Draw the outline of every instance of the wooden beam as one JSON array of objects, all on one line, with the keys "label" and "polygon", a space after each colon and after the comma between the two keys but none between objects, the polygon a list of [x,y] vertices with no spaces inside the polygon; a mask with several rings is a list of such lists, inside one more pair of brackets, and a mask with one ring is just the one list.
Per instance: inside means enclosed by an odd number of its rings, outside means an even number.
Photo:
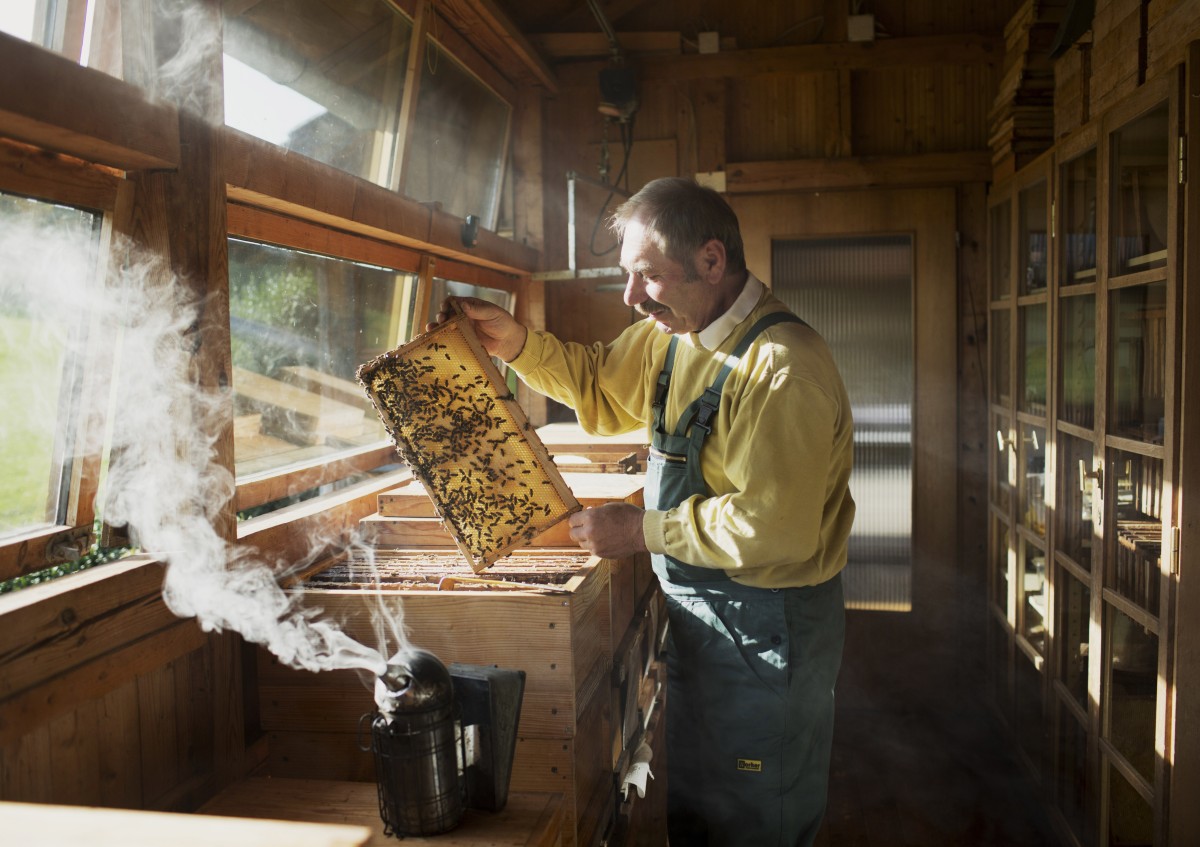
[{"label": "wooden beam", "polygon": [[229,199],[354,233],[511,274],[523,275],[537,269],[540,258],[538,251],[481,229],[477,245],[469,250],[462,245],[461,232],[462,219],[441,212],[328,165],[293,153],[244,133],[226,127],[224,170],[228,181],[227,190]]},{"label": "wooden beam", "polygon": [[135,88],[104,73],[79,66],[61,56],[0,32],[0,114],[0,134],[38,147],[125,170],[172,169],[178,166],[180,156],[178,115],[173,105],[149,101]]},{"label": "wooden beam", "polygon": [[769,193],[773,192],[863,188],[883,186],[899,186],[936,185],[965,182],[988,182],[991,178],[991,155],[989,151],[967,151],[955,153],[940,153],[888,156],[872,156],[841,159],[810,159],[779,161],[734,163],[728,164],[726,190],[731,194]]},{"label": "wooden beam", "polygon": [[75,158],[51,153],[37,147],[0,138],[0,188],[6,191],[37,197],[41,199],[101,211],[110,211],[114,208],[119,187],[122,182],[120,175],[107,168],[98,167]]},{"label": "wooden beam", "polygon": [[890,68],[953,65],[999,64],[1003,59],[1003,40],[997,37],[974,34],[945,35],[887,39],[865,43],[817,44],[772,48],[761,48],[706,54],[689,54],[668,57],[644,56],[639,60],[638,73],[641,80],[649,82],[667,82],[718,77],[740,78],[771,74],[790,74],[840,70],[874,70]]},{"label": "wooden beam", "polygon": [[551,93],[558,93],[558,82],[554,72],[524,35],[494,0],[439,0],[438,9],[456,29],[482,53],[510,72],[518,75],[518,81],[531,81],[544,87]]},{"label": "wooden beam", "polygon": [[[546,55],[555,60],[568,59],[609,57],[612,53],[612,48],[606,36],[599,32],[557,32],[532,34],[530,38]],[[682,54],[682,34],[677,31],[622,32],[618,36],[621,49],[626,54],[645,54],[654,53],[677,55]]]}]

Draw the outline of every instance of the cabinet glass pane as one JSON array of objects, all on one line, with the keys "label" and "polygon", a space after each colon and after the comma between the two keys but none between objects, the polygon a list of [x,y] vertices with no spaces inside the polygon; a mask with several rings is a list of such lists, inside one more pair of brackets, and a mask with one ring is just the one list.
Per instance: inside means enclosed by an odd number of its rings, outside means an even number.
[{"label": "cabinet glass pane", "polygon": [[1076,578],[1065,568],[1059,567],[1056,572],[1055,601],[1057,608],[1057,646],[1059,679],[1082,709],[1088,709],[1088,669],[1090,602],[1091,593],[1087,585]]},{"label": "cabinet glass pane", "polygon": [[1008,525],[999,521],[994,521],[993,542],[991,561],[992,575],[991,579],[993,604],[1007,616],[1009,605],[1009,577],[1012,539]]},{"label": "cabinet glass pane", "polygon": [[1094,428],[1096,355],[1096,322],[1095,296],[1090,295],[1062,298],[1060,314],[1060,387],[1059,419],[1089,429]]},{"label": "cabinet glass pane", "polygon": [[1092,443],[1061,432],[1058,437],[1058,454],[1062,457],[1058,479],[1057,514],[1059,525],[1057,548],[1077,564],[1090,570],[1092,557],[1093,527],[1093,501],[1098,474],[1094,475],[1095,463]]},{"label": "cabinet glass pane", "polygon": [[1005,299],[1011,295],[1011,252],[1012,246],[1011,201],[1006,200],[990,210],[990,231],[991,245],[989,250],[991,275],[992,299]]},{"label": "cabinet glass pane", "polygon": [[1108,606],[1106,610],[1110,661],[1108,683],[1110,713],[1107,722],[1107,737],[1124,758],[1148,781],[1153,782],[1155,735],[1158,639],[1156,635],[1114,607]]},{"label": "cabinet glass pane", "polygon": [[1156,616],[1158,611],[1161,552],[1161,528],[1163,464],[1161,460],[1119,451],[1114,453],[1111,473],[1113,490],[1115,494],[1116,537],[1113,547],[1107,585]]},{"label": "cabinet glass pane", "polygon": [[1079,843],[1083,843],[1086,824],[1086,800],[1088,789],[1086,757],[1087,741],[1085,729],[1065,706],[1060,704],[1058,708],[1058,726],[1057,763],[1055,774],[1055,801]]},{"label": "cabinet glass pane", "polygon": [[1019,250],[1021,293],[1026,294],[1044,290],[1047,285],[1048,254],[1047,197],[1046,183],[1042,181],[1022,190],[1019,196],[1020,236]]},{"label": "cabinet glass pane", "polygon": [[1026,542],[1022,547],[1022,601],[1021,632],[1029,643],[1041,655],[1045,655],[1047,597],[1046,588],[1046,557],[1045,552]]},{"label": "cabinet glass pane", "polygon": [[1169,172],[1170,157],[1167,104],[1163,104],[1112,135],[1113,162],[1111,259],[1113,275],[1131,273],[1165,265],[1166,257]]},{"label": "cabinet glass pane", "polygon": [[1063,241],[1062,267],[1063,271],[1061,285],[1066,286],[1093,282],[1096,276],[1097,155],[1095,150],[1091,149],[1064,165],[1061,170],[1062,195],[1058,204],[1061,208]]},{"label": "cabinet glass pane", "polygon": [[1111,293],[1111,335],[1110,368],[1112,388],[1111,416],[1113,433],[1155,444],[1163,444],[1166,367],[1166,292],[1165,281],[1147,285],[1119,289]]},{"label": "cabinet glass pane", "polygon": [[993,403],[1008,407],[1011,403],[1012,398],[1011,391],[1010,355],[1011,347],[1011,313],[1008,308],[991,310],[992,328],[990,337],[991,343],[991,399]]},{"label": "cabinet glass pane", "polygon": [[1026,654],[1018,649],[1015,654],[1014,680],[1015,714],[1014,722],[1021,745],[1037,769],[1041,772],[1046,746],[1046,737],[1043,707],[1043,675]]},{"label": "cabinet glass pane", "polygon": [[995,465],[991,500],[1003,513],[1008,513],[1012,505],[1012,493],[1016,480],[1015,434],[1008,416],[993,413],[992,418],[993,424],[992,428],[996,442]]},{"label": "cabinet glass pane", "polygon": [[1047,510],[1046,509],[1045,475],[1046,433],[1045,428],[1031,425],[1021,425],[1024,474],[1021,483],[1021,523],[1039,536],[1045,536]]},{"label": "cabinet glass pane", "polygon": [[1109,791],[1109,831],[1106,843],[1110,847],[1149,847],[1153,842],[1153,809],[1133,787],[1129,784],[1115,767],[1110,765],[1108,769]]},{"label": "cabinet glass pane", "polygon": [[1046,415],[1047,381],[1047,308],[1045,304],[1036,304],[1020,308],[1018,315],[1020,332],[1019,381],[1021,392],[1019,399],[1019,410],[1040,416]]}]

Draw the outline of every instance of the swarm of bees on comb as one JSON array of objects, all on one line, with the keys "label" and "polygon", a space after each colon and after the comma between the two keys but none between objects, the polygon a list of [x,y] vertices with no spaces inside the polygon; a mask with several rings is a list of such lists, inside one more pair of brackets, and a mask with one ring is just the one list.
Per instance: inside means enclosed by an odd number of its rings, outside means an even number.
[{"label": "swarm of bees on comb", "polygon": [[580,507],[504,380],[479,343],[468,320],[461,313],[424,335],[359,367],[357,375],[403,459],[430,496],[441,519],[475,572],[481,571],[502,556],[524,545]]}]

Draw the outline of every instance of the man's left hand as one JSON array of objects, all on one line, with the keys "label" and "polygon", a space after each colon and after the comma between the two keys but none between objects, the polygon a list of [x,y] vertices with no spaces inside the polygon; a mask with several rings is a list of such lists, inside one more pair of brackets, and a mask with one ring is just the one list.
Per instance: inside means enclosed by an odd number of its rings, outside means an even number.
[{"label": "man's left hand", "polygon": [[570,537],[584,549],[595,555],[607,558],[618,558],[647,551],[642,526],[644,509],[625,503],[611,503],[574,513],[569,516]]}]

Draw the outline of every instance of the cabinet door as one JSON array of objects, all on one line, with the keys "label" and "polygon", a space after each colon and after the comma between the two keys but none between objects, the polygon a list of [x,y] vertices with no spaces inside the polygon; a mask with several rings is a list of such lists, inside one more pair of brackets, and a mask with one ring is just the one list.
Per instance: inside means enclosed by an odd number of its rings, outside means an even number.
[{"label": "cabinet door", "polygon": [[1013,723],[1027,758],[1040,767],[1047,755],[1045,706],[1047,641],[1050,630],[1048,552],[1050,509],[1049,485],[1051,384],[1050,354],[1051,328],[1051,180],[1050,157],[1043,157],[994,190],[989,204],[990,272],[990,420],[995,440],[990,446],[990,477],[989,636],[993,690],[1002,710]]},{"label": "cabinet door", "polygon": [[1162,548],[1165,528],[1171,523],[1172,392],[1166,389],[1175,377],[1176,236],[1175,115],[1170,83],[1154,82],[1056,151],[1056,239],[1053,275],[1054,348],[1050,395],[1054,409],[1051,550],[1053,641],[1050,649],[1053,752],[1051,785],[1056,806],[1080,844],[1161,844],[1155,822],[1165,807],[1162,756],[1165,728],[1165,598]]}]

